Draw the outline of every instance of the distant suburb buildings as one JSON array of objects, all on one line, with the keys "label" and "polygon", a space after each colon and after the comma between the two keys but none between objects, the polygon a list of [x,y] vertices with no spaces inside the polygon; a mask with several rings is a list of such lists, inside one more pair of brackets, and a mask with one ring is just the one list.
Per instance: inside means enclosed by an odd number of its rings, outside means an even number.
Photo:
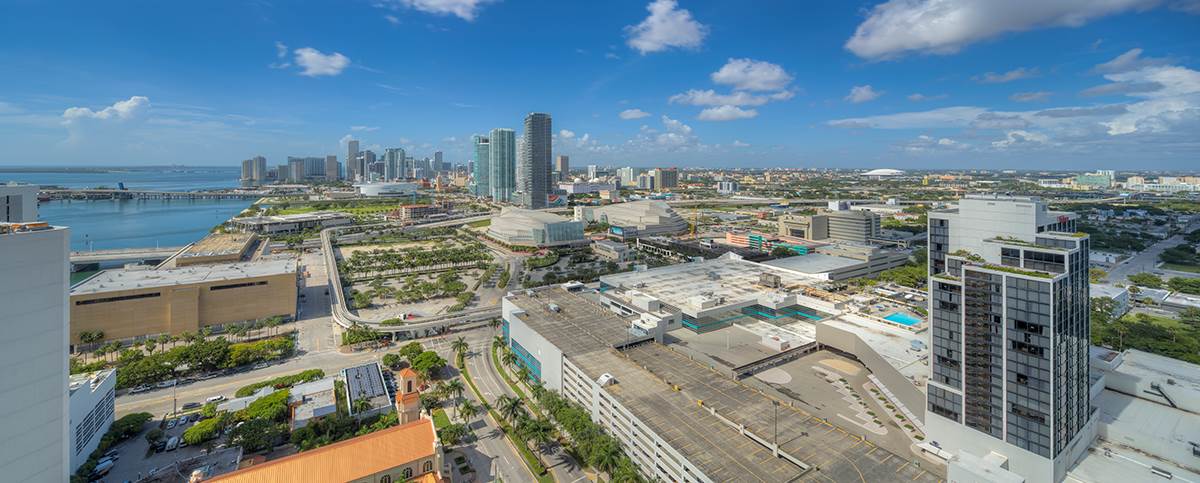
[{"label": "distant suburb buildings", "polygon": [[930,439],[944,450],[958,455],[950,464],[950,481],[978,481],[993,466],[1003,467],[1030,482],[1059,482],[1096,437],[1096,414],[1091,400],[1088,260],[1089,236],[1075,231],[1075,214],[1049,211],[1040,199],[969,194],[953,209],[929,212],[929,293],[932,333],[928,407],[925,423]]},{"label": "distant suburb buildings", "polygon": [[0,311],[0,365],[3,369],[0,385],[0,479],[8,481],[67,481],[74,445],[68,436],[69,414],[67,346],[68,314],[67,310],[69,229],[37,221],[37,187],[24,185],[0,185]]}]

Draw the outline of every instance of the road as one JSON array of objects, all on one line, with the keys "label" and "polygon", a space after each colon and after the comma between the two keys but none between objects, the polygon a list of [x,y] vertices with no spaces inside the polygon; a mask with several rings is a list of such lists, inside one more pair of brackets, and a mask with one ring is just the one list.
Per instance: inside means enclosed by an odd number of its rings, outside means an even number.
[{"label": "road", "polygon": [[[1160,271],[1156,267],[1159,262],[1159,255],[1167,249],[1178,245],[1184,242],[1184,235],[1177,235],[1160,241],[1114,266],[1108,273],[1107,280],[1112,283],[1127,283],[1127,277],[1133,274]],[[1182,233],[1188,233],[1200,227],[1200,221],[1193,221]],[[1193,276],[1197,274],[1187,274]]]},{"label": "road", "polygon": [[[467,358],[467,363],[474,380],[485,397],[493,403],[499,397],[505,395],[516,396],[515,392],[504,382],[493,364],[490,354],[491,337],[482,344],[471,343],[472,352]],[[560,482],[568,483],[587,480],[586,476],[575,461],[563,452],[561,447],[555,446],[551,453],[542,455],[544,461],[550,468],[556,480]]]}]

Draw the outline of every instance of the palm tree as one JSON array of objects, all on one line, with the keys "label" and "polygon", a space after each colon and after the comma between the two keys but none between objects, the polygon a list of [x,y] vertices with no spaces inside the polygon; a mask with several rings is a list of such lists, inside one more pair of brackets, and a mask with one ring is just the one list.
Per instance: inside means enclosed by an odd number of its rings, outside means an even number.
[{"label": "palm tree", "polygon": [[504,395],[497,399],[497,404],[499,412],[503,418],[511,422],[515,422],[526,413],[520,399],[512,396]]},{"label": "palm tree", "polygon": [[472,403],[468,400],[463,400],[458,409],[458,414],[462,416],[463,420],[469,422],[471,418],[472,418],[480,413],[480,408]]},{"label": "palm tree", "polygon": [[464,387],[460,379],[454,379],[447,382],[443,385],[443,389],[447,392],[445,393],[453,395],[456,399],[461,397],[464,391]]},{"label": "palm tree", "polygon": [[516,363],[518,359],[515,353],[510,350],[506,350],[501,357],[501,362],[505,365],[511,367]]},{"label": "palm tree", "polygon": [[541,418],[530,418],[526,417],[521,419],[518,425],[518,432],[523,439],[533,443],[544,452],[548,444],[552,439],[553,428],[548,421]]},{"label": "palm tree", "polygon": [[469,345],[466,341],[464,337],[459,337],[451,343],[451,349],[460,357],[469,350]]},{"label": "palm tree", "polygon": [[493,333],[495,334],[497,328],[500,327],[501,323],[500,319],[493,319],[489,321],[489,325],[492,329]]},{"label": "palm tree", "polygon": [[517,369],[518,382],[528,382],[531,378],[531,373],[527,367],[522,366]]},{"label": "palm tree", "polygon": [[603,471],[611,474],[612,470],[619,464],[621,456],[621,452],[615,441],[610,437],[602,437],[597,441],[591,452],[588,453],[589,464],[594,467]]},{"label": "palm tree", "polygon": [[492,344],[493,348],[505,347],[505,341],[503,337],[499,335],[493,337]]},{"label": "palm tree", "polygon": [[531,393],[536,401],[541,402],[544,406],[546,401],[544,399],[548,393],[541,381],[534,381],[530,386]]}]

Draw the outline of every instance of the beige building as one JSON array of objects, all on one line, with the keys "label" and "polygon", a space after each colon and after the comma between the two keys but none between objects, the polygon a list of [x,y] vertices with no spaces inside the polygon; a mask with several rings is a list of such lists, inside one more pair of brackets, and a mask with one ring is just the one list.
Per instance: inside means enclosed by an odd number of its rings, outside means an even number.
[{"label": "beige building", "polygon": [[164,334],[176,335],[186,332],[196,332],[205,326],[219,332],[229,324],[268,318],[273,316],[294,317],[297,303],[297,265],[292,259],[249,263],[226,264],[155,270],[105,270],[72,287],[70,295],[70,341],[73,346],[80,343],[79,334],[84,331],[101,331],[105,341],[134,341]]}]

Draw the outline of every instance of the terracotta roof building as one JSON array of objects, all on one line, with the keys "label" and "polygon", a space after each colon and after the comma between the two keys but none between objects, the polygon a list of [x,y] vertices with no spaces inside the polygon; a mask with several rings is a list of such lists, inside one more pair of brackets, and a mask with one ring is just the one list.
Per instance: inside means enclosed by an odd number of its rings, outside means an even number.
[{"label": "terracotta roof building", "polygon": [[442,454],[431,420],[419,419],[415,421],[275,460],[259,464],[217,477],[212,480],[227,483],[314,482],[398,483],[407,481],[422,482],[441,482]]}]

